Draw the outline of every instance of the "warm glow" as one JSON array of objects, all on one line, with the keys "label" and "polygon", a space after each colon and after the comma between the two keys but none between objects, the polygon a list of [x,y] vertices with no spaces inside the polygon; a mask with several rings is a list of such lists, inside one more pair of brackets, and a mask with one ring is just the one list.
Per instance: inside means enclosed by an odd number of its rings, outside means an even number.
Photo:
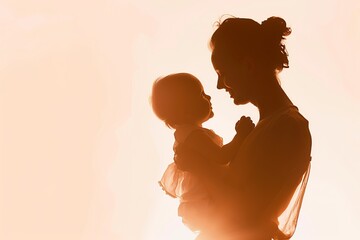
[{"label": "warm glow", "polygon": [[286,43],[290,56],[290,68],[281,73],[282,86],[309,121],[313,137],[312,167],[297,230],[292,239],[352,239],[357,235],[360,211],[359,171],[360,115],[360,67],[360,2],[343,0],[301,1],[246,1],[167,1],[153,0],[76,1],[2,0],[0,7],[0,239],[15,240],[64,240],[191,240],[196,236],[185,227],[177,216],[177,201],[165,195],[157,183],[167,165],[172,161],[173,132],[155,117],[149,105],[149,97],[152,83],[158,76],[176,72],[190,72],[202,81],[206,92],[211,95],[215,116],[205,126],[214,130],[228,142],[234,133],[234,124],[243,115],[250,115],[256,123],[258,116],[253,106],[236,107],[226,93],[215,88],[216,74],[211,65],[208,41],[214,29],[213,24],[223,14],[252,18],[261,21],[272,15],[283,17],[293,30]]}]

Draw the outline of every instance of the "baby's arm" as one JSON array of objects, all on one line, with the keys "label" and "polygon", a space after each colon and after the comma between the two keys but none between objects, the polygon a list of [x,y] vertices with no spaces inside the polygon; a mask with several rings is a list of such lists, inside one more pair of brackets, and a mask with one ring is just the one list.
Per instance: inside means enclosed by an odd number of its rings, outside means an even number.
[{"label": "baby's arm", "polygon": [[250,117],[248,117],[242,116],[240,120],[236,123],[235,127],[237,134],[237,135],[241,135],[239,137],[243,140],[247,137],[254,128],[255,126]]},{"label": "baby's arm", "polygon": [[216,163],[224,164],[230,162],[235,156],[240,146],[246,137],[252,130],[255,126],[249,117],[243,117],[237,122],[236,127],[237,133],[232,140],[227,144],[221,147],[215,143],[213,141],[211,138],[201,131],[196,131],[189,136],[186,141],[183,147],[189,148],[197,152],[202,155],[206,159],[208,159]]},{"label": "baby's arm", "polygon": [[248,117],[242,116],[240,120],[236,123],[235,127],[236,131],[236,135],[234,137],[230,142],[223,146],[221,150],[224,157],[217,160],[217,162],[222,163],[227,163],[231,161],[235,156],[244,140],[250,133],[254,128],[255,126],[250,117]]}]

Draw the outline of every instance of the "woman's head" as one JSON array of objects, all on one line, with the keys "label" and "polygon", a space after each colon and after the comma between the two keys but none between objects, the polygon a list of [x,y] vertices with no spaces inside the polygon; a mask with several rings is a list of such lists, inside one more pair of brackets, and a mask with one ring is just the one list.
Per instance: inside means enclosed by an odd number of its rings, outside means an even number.
[{"label": "woman's head", "polygon": [[184,124],[201,124],[213,116],[210,99],[210,96],[206,95],[200,81],[192,75],[187,73],[178,73],[158,78],[153,85],[151,99],[152,106],[154,113],[170,127],[175,128],[179,125]]},{"label": "woman's head", "polygon": [[211,37],[210,44],[212,52],[212,59],[213,65],[219,76],[218,83],[218,88],[224,88],[232,94],[236,104],[240,104],[248,102],[255,87],[254,84],[262,84],[256,81],[256,77],[267,78],[276,78],[276,74],[284,68],[287,68],[289,63],[285,46],[282,41],[291,33],[291,29],[286,26],[286,22],[281,18],[277,17],[271,17],[264,21],[260,24],[251,19],[230,17],[220,23],[218,28]]}]

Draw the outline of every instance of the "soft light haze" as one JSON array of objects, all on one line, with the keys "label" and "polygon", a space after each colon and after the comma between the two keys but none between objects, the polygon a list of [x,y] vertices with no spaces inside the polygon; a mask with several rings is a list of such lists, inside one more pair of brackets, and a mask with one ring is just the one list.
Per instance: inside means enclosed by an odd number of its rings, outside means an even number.
[{"label": "soft light haze", "polygon": [[278,0],[272,1],[173,1],[147,0],[125,1],[114,0],[94,1],[82,1],[2,0],[0,5],[0,239],[13,240],[31,239],[108,240],[191,240],[196,236],[183,226],[177,215],[177,202],[164,194],[157,182],[166,166],[172,161],[173,132],[152,114],[149,99],[152,83],[158,76],[176,72],[190,72],[199,78],[212,99],[215,116],[205,126],[213,129],[228,142],[234,133],[234,124],[243,115],[250,115],[256,123],[258,116],[253,106],[235,106],[227,93],[216,89],[216,74],[211,65],[208,41],[215,28],[214,23],[224,14],[253,18],[260,22],[271,16],[281,16],[293,30],[286,43],[291,67],[280,74],[282,86],[309,122],[313,138],[312,167],[297,230],[292,239],[354,239],[360,226],[360,191],[358,185],[360,181],[360,94],[360,1],[293,1]]}]

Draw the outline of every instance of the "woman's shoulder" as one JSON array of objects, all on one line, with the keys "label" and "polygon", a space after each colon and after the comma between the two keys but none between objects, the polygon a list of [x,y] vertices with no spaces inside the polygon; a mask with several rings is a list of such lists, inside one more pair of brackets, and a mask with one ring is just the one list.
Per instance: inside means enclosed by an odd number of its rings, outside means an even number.
[{"label": "woman's shoulder", "polygon": [[263,135],[270,135],[272,139],[286,135],[290,135],[295,133],[300,132],[308,131],[308,120],[299,112],[297,107],[293,106],[288,108],[284,109],[273,115],[262,120],[257,124],[258,134]]},{"label": "woman's shoulder", "polygon": [[292,151],[295,151],[295,149],[307,152],[311,152],[311,134],[309,128],[309,123],[307,119],[296,109],[292,109],[287,112],[279,117],[278,121],[274,125],[273,129],[274,135],[274,140],[280,144],[277,144],[283,148],[285,147]]},{"label": "woman's shoulder", "polygon": [[281,149],[287,148],[290,149],[306,149],[310,148],[312,140],[311,139],[311,134],[309,128],[309,123],[307,119],[299,112],[297,108],[291,108],[280,115],[273,121],[267,132],[270,138],[273,142],[274,146],[277,146]]},{"label": "woman's shoulder", "polygon": [[289,128],[294,129],[306,127],[307,128],[309,123],[307,119],[299,112],[298,108],[294,106],[288,109],[281,114],[277,120],[274,125],[281,128]]}]

